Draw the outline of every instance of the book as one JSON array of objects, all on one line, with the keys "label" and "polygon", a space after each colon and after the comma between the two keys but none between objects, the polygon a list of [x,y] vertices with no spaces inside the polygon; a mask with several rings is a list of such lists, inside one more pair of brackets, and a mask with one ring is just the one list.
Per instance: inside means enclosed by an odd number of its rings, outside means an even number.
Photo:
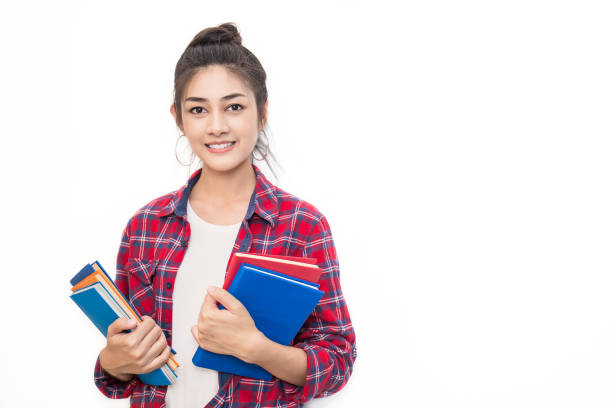
[{"label": "book", "polygon": [[[288,346],[324,294],[319,288],[319,284],[312,282],[270,269],[243,262],[236,272],[227,290],[242,303],[249,312],[254,321],[256,326],[269,340]],[[213,353],[198,346],[192,360],[194,365],[228,373],[270,381],[273,375],[258,365],[249,363],[231,355]]]},{"label": "book", "polygon": [[[105,337],[107,336],[108,326],[120,317],[130,318],[142,323],[142,317],[125,299],[99,262],[95,260],[94,264],[86,264],[70,281],[73,293],[69,296]],[[170,385],[175,383],[178,376],[174,370],[180,366],[173,357],[177,353],[172,349],[172,354],[169,361],[163,366],[149,373],[137,375],[142,382],[152,385]],[[129,333],[132,329],[126,329],[123,333]]]},{"label": "book", "polygon": [[227,290],[234,278],[241,264],[247,262],[252,265],[274,270],[289,276],[315,283],[319,280],[322,270],[316,265],[316,258],[299,257],[275,255],[267,255],[239,252],[234,252],[230,257],[224,283],[223,288]]},{"label": "book", "polygon": [[[127,314],[127,318],[132,318],[138,322],[142,322],[142,316],[134,309],[130,306],[102,266],[97,260],[94,263],[85,265],[78,274],[70,280],[71,284],[73,284],[72,291],[74,292],[96,282],[100,282],[121,306]],[[171,355],[170,360],[170,366],[174,371],[179,365]],[[128,329],[123,332],[128,334],[132,329]],[[173,354],[177,353],[172,349]]]}]

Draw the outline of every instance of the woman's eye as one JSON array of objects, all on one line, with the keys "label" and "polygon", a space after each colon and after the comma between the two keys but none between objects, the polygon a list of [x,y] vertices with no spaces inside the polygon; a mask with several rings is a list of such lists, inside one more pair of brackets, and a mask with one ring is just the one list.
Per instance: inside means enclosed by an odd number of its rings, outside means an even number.
[{"label": "woman's eye", "polygon": [[[198,106],[190,109],[189,112],[197,114],[203,113],[203,108]],[[230,108],[234,107],[234,109],[230,109],[230,110],[235,111],[244,109],[242,105],[238,104],[233,104],[228,107]]]}]

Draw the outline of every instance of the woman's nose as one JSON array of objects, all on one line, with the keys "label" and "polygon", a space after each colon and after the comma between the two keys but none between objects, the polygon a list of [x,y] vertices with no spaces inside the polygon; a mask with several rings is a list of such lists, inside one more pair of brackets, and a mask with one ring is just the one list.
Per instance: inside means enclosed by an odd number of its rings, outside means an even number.
[{"label": "woman's nose", "polygon": [[212,134],[218,134],[227,131],[227,124],[223,113],[217,110],[213,110],[208,117],[208,122],[207,124],[208,128],[208,132]]}]

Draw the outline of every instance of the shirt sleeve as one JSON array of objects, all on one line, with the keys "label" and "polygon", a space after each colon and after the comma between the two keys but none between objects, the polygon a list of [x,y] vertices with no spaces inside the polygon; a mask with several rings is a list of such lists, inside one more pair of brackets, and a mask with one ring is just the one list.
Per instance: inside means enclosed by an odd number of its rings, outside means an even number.
[{"label": "shirt sleeve", "polygon": [[285,398],[303,403],[313,398],[328,396],[337,392],[346,384],[352,372],[353,364],[356,358],[356,339],[349,313],[340,285],[339,264],[330,228],[326,219],[323,215],[310,232],[303,256],[316,258],[318,266],[323,270],[319,283],[324,294],[296,336],[293,346],[301,348],[307,353],[307,372],[306,381],[302,388],[280,379]]},{"label": "shirt sleeve", "polygon": [[[106,397],[115,399],[126,398],[130,396],[134,388],[140,380],[136,375],[129,381],[123,381],[111,376],[100,366],[99,354],[95,363],[94,374],[94,382],[97,387]],[[128,287],[127,274],[125,268],[129,254],[130,239],[129,236],[129,222],[123,232],[117,258],[117,269],[115,283],[118,289],[127,300],[128,297]]]}]

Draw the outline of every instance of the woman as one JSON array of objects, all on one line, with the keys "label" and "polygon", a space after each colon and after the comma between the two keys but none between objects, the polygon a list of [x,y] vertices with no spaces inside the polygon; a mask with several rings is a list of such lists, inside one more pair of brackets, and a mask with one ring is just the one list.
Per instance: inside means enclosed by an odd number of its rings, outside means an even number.
[{"label": "woman", "polygon": [[[356,356],[355,335],[340,284],[338,262],[330,229],[326,219],[314,206],[271,184],[252,160],[256,149],[267,160],[269,147],[263,141],[268,108],[265,72],[256,57],[241,44],[241,38],[234,24],[227,23],[203,30],[195,36],[178,61],[175,72],[174,101],[170,108],[174,120],[203,164],[180,189],[155,199],[136,212],[124,229],[117,259],[116,285],[144,318],[139,324],[124,318],[117,319],[108,329],[107,343],[96,361],[94,380],[97,387],[109,398],[130,398],[131,407],[251,407],[299,407],[307,400],[332,394],[341,389],[349,379]],[[221,287],[230,254],[237,251],[275,255],[302,256],[316,258],[318,266],[323,269],[319,283],[324,295],[288,347],[269,340],[255,326],[249,313],[239,301]],[[191,359],[197,346],[216,353],[228,354],[263,367],[273,375],[271,382],[233,375],[193,366]],[[177,382],[170,386],[152,386],[141,382],[134,374],[147,373],[164,365],[170,357],[171,344],[181,365]],[[226,310],[217,309],[216,302],[224,305]]]}]

